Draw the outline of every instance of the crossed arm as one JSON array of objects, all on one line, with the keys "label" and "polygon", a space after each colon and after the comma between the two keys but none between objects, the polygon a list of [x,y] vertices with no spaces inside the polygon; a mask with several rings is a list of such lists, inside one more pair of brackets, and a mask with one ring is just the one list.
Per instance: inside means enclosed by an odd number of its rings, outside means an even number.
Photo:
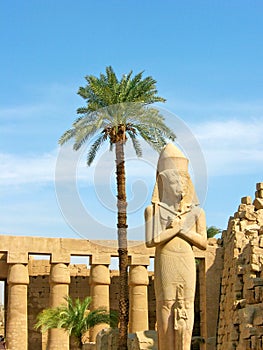
[{"label": "crossed arm", "polygon": [[168,241],[177,235],[198,248],[204,250],[206,249],[207,239],[205,214],[203,210],[199,208],[194,208],[184,215],[180,217],[176,217],[173,221],[171,226],[159,232],[156,232],[156,225],[154,225],[154,220],[157,219],[158,214],[156,211],[154,214],[153,206],[148,206],[145,211],[146,235],[146,247],[152,247],[156,246],[161,243]]}]

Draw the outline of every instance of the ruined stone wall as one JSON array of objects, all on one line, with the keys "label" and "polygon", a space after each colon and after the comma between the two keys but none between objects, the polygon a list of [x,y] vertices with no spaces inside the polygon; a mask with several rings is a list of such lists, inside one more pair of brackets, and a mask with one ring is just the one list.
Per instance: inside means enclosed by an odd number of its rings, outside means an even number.
[{"label": "ruined stone wall", "polygon": [[[19,350],[46,350],[48,345],[49,349],[66,350],[73,349],[65,332],[57,334],[61,330],[53,329],[47,334],[42,335],[34,330],[34,326],[37,314],[46,307],[55,307],[64,301],[64,295],[69,295],[73,298],[91,296],[93,302],[91,308],[103,306],[113,310],[118,310],[118,287],[118,272],[109,270],[111,259],[117,257],[117,241],[94,241],[75,239],[28,237],[0,236],[0,279],[6,282],[5,304],[6,308],[6,337],[9,350],[17,350],[19,345]],[[150,259],[154,258],[154,249],[145,247],[144,242],[129,242],[129,266],[130,318],[129,329],[131,333],[147,329],[155,329],[155,317],[154,274],[146,269],[150,264]],[[200,316],[200,328],[198,332],[206,343],[200,347],[201,350],[214,350],[212,343],[216,333],[217,310],[213,309],[219,298],[219,289],[222,259],[218,251],[222,250],[217,244],[216,240],[209,240],[208,248],[205,252],[194,248],[195,257],[200,260],[199,271],[199,293],[200,299],[198,311]],[[71,257],[78,256],[87,257],[88,265],[70,265]],[[89,335],[91,341],[95,340],[98,329],[94,329]],[[42,261],[32,258],[36,255],[44,255],[49,259]],[[141,296],[139,304],[137,295]]]},{"label": "ruined stone wall", "polygon": [[[42,334],[34,329],[34,327],[38,313],[49,306],[50,286],[49,287],[50,262],[46,260],[35,260],[31,258],[29,264],[29,271],[30,279],[28,289],[28,335],[29,339],[28,346],[28,350],[44,350],[47,342],[47,334]],[[73,299],[78,298],[83,299],[90,295],[90,269],[84,264],[75,264],[70,266],[70,277],[69,294]],[[149,330],[156,330],[156,302],[154,288],[154,273],[150,270],[148,273],[149,278],[148,293],[148,306]],[[200,260],[197,260],[197,280],[195,304],[195,326],[193,336],[200,336],[201,332],[200,327],[200,287],[205,285],[205,280],[200,280],[199,276]],[[109,289],[110,305],[110,309],[113,310],[118,311],[119,293],[119,275],[118,271],[111,270],[110,275],[111,281]],[[73,341],[71,341],[70,349],[75,349]],[[215,302],[216,292],[214,289],[213,293]],[[216,240],[211,240],[212,244]],[[198,343],[197,345],[196,349],[199,349]],[[212,284],[216,287],[215,283]]]},{"label": "ruined stone wall", "polygon": [[233,217],[230,217],[227,230],[223,234],[224,260],[224,264],[221,288],[220,313],[217,343],[217,350],[244,350],[253,349],[258,350],[263,349],[263,270],[262,266],[263,260],[263,183],[258,183],[254,201],[249,197],[242,198],[238,210]]},{"label": "ruined stone wall", "polygon": [[[43,260],[34,260],[31,258],[29,265],[29,272],[30,278],[28,290],[28,335],[29,339],[28,350],[42,350],[42,343],[45,343],[46,334],[42,336],[40,332],[35,330],[34,327],[38,313],[49,306],[49,302],[50,290],[49,283],[50,265],[49,261]],[[90,292],[90,269],[84,264],[75,264],[70,266],[70,277],[71,281],[69,287],[69,294],[72,299],[79,298],[82,300],[86,297],[91,295]],[[109,297],[110,295],[110,309],[113,310],[118,311],[119,307],[119,282],[118,271],[110,270],[110,280],[111,278]],[[151,282],[148,288],[150,298],[148,312],[151,323],[151,329],[155,329],[155,303],[154,284]],[[149,278],[153,279],[153,272],[149,272]]]}]

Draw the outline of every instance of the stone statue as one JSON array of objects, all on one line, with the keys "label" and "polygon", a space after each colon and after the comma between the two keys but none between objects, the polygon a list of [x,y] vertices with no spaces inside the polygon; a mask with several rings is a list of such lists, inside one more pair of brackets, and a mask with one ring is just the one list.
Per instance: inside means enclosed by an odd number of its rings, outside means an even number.
[{"label": "stone statue", "polygon": [[188,161],[177,147],[170,143],[161,151],[157,167],[157,177],[152,199],[152,204],[145,209],[146,233],[146,246],[151,247],[156,246],[155,261],[155,284],[158,342],[158,350],[190,350],[193,325],[194,321],[194,304],[196,277],[196,267],[192,245],[204,250],[206,250],[206,224],[204,211],[199,208],[196,194],[188,172]]}]

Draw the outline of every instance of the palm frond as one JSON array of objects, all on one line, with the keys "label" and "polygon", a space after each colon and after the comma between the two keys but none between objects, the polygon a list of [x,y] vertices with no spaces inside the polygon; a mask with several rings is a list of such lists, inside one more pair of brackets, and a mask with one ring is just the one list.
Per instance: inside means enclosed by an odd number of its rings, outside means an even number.
[{"label": "palm frond", "polygon": [[98,324],[105,323],[110,324],[110,314],[106,310],[101,308],[102,309],[97,309],[89,312],[86,318],[86,325],[87,329],[93,328],[94,326]]},{"label": "palm frond", "polygon": [[136,153],[137,157],[142,157],[142,149],[140,143],[136,137],[136,135],[133,131],[129,130],[127,131],[129,135],[131,140]]},{"label": "palm frond", "polygon": [[59,142],[59,144],[62,145],[69,141],[71,139],[75,136],[75,132],[76,132],[74,128],[68,130],[60,137]]},{"label": "palm frond", "polygon": [[98,137],[92,145],[89,150],[87,158],[87,164],[89,167],[92,163],[101,145],[105,140],[105,135],[103,134]]}]

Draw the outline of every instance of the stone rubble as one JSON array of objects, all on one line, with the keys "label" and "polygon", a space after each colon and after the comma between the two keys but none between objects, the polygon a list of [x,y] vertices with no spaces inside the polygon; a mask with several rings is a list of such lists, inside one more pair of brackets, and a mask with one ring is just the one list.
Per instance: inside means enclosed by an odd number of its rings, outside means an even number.
[{"label": "stone rubble", "polygon": [[222,238],[224,250],[224,263],[221,286],[221,295],[219,309],[219,319],[217,341],[217,350],[246,350],[250,349],[259,350],[263,349],[263,270],[262,266],[263,260],[263,183],[258,183],[256,187],[255,198],[253,202],[251,197],[243,197],[237,211],[233,217],[230,217],[227,230],[223,232]]}]

